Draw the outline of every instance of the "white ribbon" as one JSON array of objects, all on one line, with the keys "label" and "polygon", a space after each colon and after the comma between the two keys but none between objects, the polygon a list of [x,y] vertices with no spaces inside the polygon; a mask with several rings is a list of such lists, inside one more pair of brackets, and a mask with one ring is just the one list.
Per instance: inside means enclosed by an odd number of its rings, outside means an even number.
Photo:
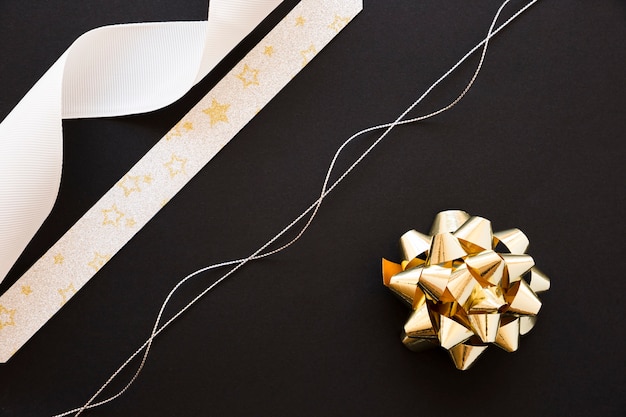
[{"label": "white ribbon", "polygon": [[206,76],[211,69],[267,16],[283,0],[210,0],[208,21],[147,23],[106,26],[89,31],[76,40],[71,46],[31,89],[0,125],[0,283],[50,212],[57,197],[62,169],[62,119],[116,116],[152,111],[170,104],[180,98],[194,85]]}]

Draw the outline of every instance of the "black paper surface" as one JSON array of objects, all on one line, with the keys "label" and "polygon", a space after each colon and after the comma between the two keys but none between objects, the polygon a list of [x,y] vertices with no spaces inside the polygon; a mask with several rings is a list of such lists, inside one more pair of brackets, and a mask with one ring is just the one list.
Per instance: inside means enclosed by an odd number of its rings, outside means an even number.
[{"label": "black paper surface", "polygon": [[[158,339],[141,376],[123,397],[85,416],[504,416],[622,416],[626,407],[626,381],[623,262],[626,104],[626,4],[622,1],[542,0],[494,40],[475,86],[456,108],[424,123],[399,127],[331,194],[308,232],[291,249],[245,267],[204,299]],[[0,370],[0,416],[48,416],[83,404],[148,336],[162,300],[181,277],[207,264],[247,256],[291,221],[316,198],[332,155],[344,140],[362,128],[392,120],[485,35],[500,1],[425,0],[365,1],[365,10],[307,67],[115,257]],[[403,347],[398,337],[408,312],[381,283],[380,257],[398,260],[397,238],[408,229],[427,231],[435,213],[454,207],[491,219],[495,230],[519,227],[531,238],[530,254],[552,280],[536,328],[521,341],[520,351],[510,354],[493,347],[468,372],[458,372],[442,349],[416,354]],[[0,287],[3,293],[230,69],[297,1],[289,0],[179,103],[146,115],[108,119],[64,121],[64,174],[59,198],[51,216]],[[205,19],[207,5],[201,0],[158,1],[134,0],[24,2],[4,0],[0,6],[0,118],[4,118],[23,95],[81,33],[106,24],[144,21]],[[411,114],[423,114],[447,104],[461,91],[479,61],[476,55]],[[221,275],[217,270],[198,278],[177,293],[167,317]],[[369,134],[350,146],[338,164],[345,169],[377,136]],[[114,387],[122,387],[130,374],[126,373]],[[524,2],[513,1],[507,16]]]}]

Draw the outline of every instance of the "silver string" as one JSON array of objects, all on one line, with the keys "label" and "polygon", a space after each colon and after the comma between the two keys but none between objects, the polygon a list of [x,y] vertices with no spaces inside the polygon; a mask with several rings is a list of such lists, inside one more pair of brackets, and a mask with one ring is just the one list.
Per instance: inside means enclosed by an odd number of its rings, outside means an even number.
[{"label": "silver string", "polygon": [[[356,133],[349,138],[339,147],[331,161],[322,186],[319,198],[283,229],[248,257],[214,264],[195,271],[185,277],[174,286],[165,299],[161,306],[150,336],[107,380],[92,396],[83,406],[52,416],[56,417],[64,417],[74,413],[77,417],[86,410],[103,405],[114,400],[126,392],[138,377],[145,365],[154,340],[157,336],[192,306],[219,284],[225,280],[250,261],[261,259],[282,251],[295,243],[307,230],[316,216],[323,201],[356,167],[396,126],[420,121],[434,117],[454,107],[467,93],[473,85],[483,65],[490,39],[538,1],[532,0],[513,15],[496,29],[494,28],[503,9],[512,0],[506,0],[499,8],[492,21],[486,37],[469,51],[438,79],[416,100],[391,123],[381,124],[364,129]],[[433,112],[417,117],[404,120],[408,113],[412,111],[435,88],[481,47],[482,52],[478,65],[471,78],[460,95],[449,104]],[[207,271],[231,265],[236,265],[195,297],[185,306],[159,327],[165,309],[172,297],[182,285],[191,279]],[[330,178],[339,157],[347,145],[357,138],[367,133],[385,128],[383,133],[344,171],[342,175],[329,186]],[[144,352],[140,365],[131,379],[118,393],[102,401],[94,402],[97,398],[114,380],[143,350]],[[277,248],[267,252],[263,252],[308,215],[310,214],[309,218],[294,238],[287,243]]]}]

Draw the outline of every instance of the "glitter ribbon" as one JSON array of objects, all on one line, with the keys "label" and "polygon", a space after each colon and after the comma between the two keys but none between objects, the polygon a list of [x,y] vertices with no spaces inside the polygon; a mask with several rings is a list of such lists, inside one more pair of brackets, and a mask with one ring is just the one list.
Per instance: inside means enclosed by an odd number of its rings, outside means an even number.
[{"label": "glitter ribbon", "polygon": [[162,139],[0,298],[0,362],[5,362],[87,282],[229,141],[323,48],[362,10],[362,0],[303,0]]},{"label": "glitter ribbon", "polygon": [[0,282],[4,277],[50,212],[56,199],[60,183],[62,162],[62,119],[104,117],[141,113],[155,110],[170,104],[181,97],[194,85],[202,79],[283,0],[210,0],[208,20],[203,21],[143,23],[105,26],[89,31],[77,39],[40,79],[0,124],[0,249]]},{"label": "glitter ribbon", "polygon": [[399,238],[404,260],[399,264],[383,259],[383,281],[412,311],[404,326],[402,341],[409,349],[417,351],[438,345],[448,350],[456,367],[462,370],[468,369],[491,343],[511,353],[518,349],[520,335],[524,335],[532,329],[542,304],[536,294],[549,290],[550,284],[549,278],[535,267],[533,258],[525,253],[530,242],[519,228],[492,233],[490,220],[469,215],[463,211],[451,210],[438,213],[428,236],[412,229]]}]

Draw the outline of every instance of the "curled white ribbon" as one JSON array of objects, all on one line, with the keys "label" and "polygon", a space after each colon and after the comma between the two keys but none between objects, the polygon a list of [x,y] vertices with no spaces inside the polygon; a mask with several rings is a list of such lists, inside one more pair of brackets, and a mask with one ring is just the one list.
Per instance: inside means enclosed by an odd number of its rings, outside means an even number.
[{"label": "curled white ribbon", "polygon": [[106,26],[92,30],[79,37],[23,98],[0,125],[0,283],[51,211],[58,193],[62,168],[62,118],[88,118],[134,114],[152,111],[170,104],[180,98],[194,85],[206,76],[211,69],[266,17],[283,0],[210,0],[208,21],[144,23]]}]

